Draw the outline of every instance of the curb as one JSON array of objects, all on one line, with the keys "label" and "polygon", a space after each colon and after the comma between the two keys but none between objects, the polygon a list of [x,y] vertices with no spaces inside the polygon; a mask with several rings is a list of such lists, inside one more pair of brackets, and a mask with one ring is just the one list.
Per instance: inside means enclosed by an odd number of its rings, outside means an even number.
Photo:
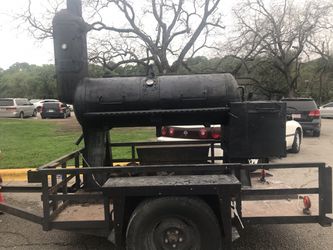
[{"label": "curb", "polygon": [[0,169],[0,176],[2,177],[3,181],[3,182],[18,181],[27,181],[27,171],[30,170],[35,170],[35,168],[24,168],[20,169]]},{"label": "curb", "polygon": [[[3,182],[20,181],[27,181],[27,172],[30,170],[36,170],[36,168],[22,168],[18,169],[0,169],[0,176],[2,177],[3,181]],[[114,163],[114,166],[127,166],[128,163],[123,163]]]}]

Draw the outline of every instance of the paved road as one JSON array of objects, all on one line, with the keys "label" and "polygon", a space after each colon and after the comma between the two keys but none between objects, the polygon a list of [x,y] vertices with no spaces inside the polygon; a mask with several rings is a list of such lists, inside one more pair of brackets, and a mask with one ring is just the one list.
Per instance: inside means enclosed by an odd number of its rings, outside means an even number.
[{"label": "paved road", "polygon": [[[59,231],[43,232],[40,226],[5,214],[0,216],[0,249],[59,249],[113,249],[112,244],[102,238],[81,235],[76,233]],[[233,244],[234,249],[302,249],[306,250],[321,249],[333,249],[333,228],[323,228],[318,225],[307,224],[303,225],[267,225],[251,226],[244,230],[242,237]],[[323,120],[322,130],[322,134],[320,138],[305,137],[302,144],[302,148],[300,154],[290,154],[287,158],[279,160],[275,160],[275,162],[295,162],[324,161],[333,167],[333,120]],[[312,171],[307,171],[300,173],[296,173],[293,171],[284,171],[282,174],[272,171],[275,176],[279,174],[283,181],[295,186],[300,186],[305,183],[307,187],[313,185],[316,173]],[[15,200],[21,206],[34,210],[41,210],[40,205],[35,206],[40,197],[33,195],[28,195],[16,194],[15,196],[7,197],[7,202]]]}]

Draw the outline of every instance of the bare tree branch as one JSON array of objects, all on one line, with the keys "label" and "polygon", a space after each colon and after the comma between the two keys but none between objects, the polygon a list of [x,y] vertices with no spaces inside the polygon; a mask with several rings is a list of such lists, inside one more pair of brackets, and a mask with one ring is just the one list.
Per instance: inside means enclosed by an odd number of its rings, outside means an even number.
[{"label": "bare tree branch", "polygon": [[293,96],[295,93],[302,63],[301,57],[305,52],[306,45],[311,37],[321,31],[322,24],[327,16],[332,12],[333,5],[329,3],[324,3],[317,1],[305,1],[302,6],[297,6],[292,0],[286,0],[276,1],[269,6],[265,0],[246,0],[234,10],[235,16],[237,18],[240,36],[236,40],[238,43],[238,53],[242,54],[243,61],[244,63],[249,56],[253,57],[265,55],[268,58],[273,58],[273,66],[283,74],[289,88],[289,95]]},{"label": "bare tree branch", "polygon": [[[218,30],[223,29],[221,14],[219,10],[220,0],[144,0],[140,1],[128,0],[83,0],[85,20],[89,22],[89,29],[94,35],[88,41],[94,45],[90,52],[90,57],[93,62],[97,62],[105,66],[113,64],[112,70],[115,66],[134,63],[146,64],[149,60],[153,62],[160,73],[177,72],[186,60],[200,51],[218,49],[213,42],[212,38]],[[34,13],[30,3],[34,1],[29,0],[29,5],[25,13],[21,14],[22,25],[27,27],[35,38],[44,39],[52,36],[52,26],[50,20],[63,4],[64,0],[49,1],[50,8],[44,12],[48,13],[49,19]],[[121,21],[111,19],[106,16],[109,10],[119,12],[117,16]],[[127,54],[118,46],[111,45],[125,42]],[[112,43],[106,43],[107,39],[111,39]]]}]

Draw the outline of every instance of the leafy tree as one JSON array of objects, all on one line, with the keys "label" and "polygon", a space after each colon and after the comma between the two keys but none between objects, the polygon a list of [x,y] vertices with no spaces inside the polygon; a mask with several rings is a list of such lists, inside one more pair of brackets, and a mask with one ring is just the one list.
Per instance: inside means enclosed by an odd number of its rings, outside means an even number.
[{"label": "leafy tree", "polygon": [[15,63],[7,70],[3,71],[2,76],[0,79],[0,97],[14,97],[37,98],[42,98],[46,97],[48,98],[52,98],[56,97],[56,85],[54,77],[54,65],[44,65],[42,66],[30,65],[27,63]]}]

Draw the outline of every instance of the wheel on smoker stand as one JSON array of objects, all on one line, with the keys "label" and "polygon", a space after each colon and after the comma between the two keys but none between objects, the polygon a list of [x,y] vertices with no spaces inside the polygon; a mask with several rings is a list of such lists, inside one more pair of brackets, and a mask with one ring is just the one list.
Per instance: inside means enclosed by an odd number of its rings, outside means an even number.
[{"label": "wheel on smoker stand", "polygon": [[147,200],[141,203],[133,212],[127,228],[126,239],[127,250],[167,250],[172,249],[181,250],[189,249],[193,250],[208,249],[221,249],[222,244],[220,227],[217,219],[211,208],[203,201],[199,199],[186,197],[163,197],[161,198]]}]

